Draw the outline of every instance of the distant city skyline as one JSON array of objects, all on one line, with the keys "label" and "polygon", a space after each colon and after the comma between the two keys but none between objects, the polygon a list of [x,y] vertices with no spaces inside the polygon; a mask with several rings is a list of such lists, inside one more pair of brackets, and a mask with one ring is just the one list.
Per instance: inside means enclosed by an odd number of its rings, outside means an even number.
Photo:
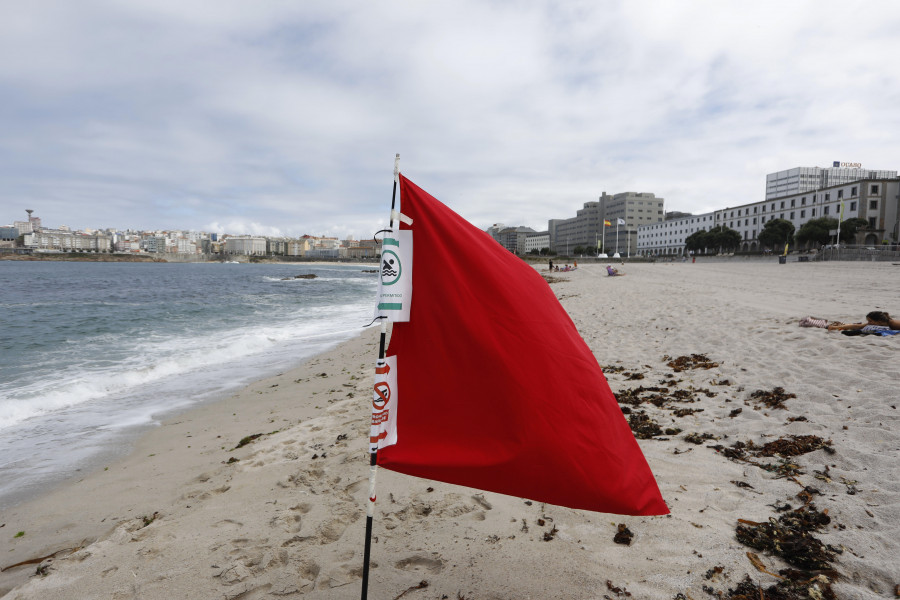
[{"label": "distant city skyline", "polygon": [[545,229],[547,219],[567,216],[605,192],[653,193],[666,199],[667,209],[698,213],[764,199],[766,174],[800,165],[831,167],[835,161],[876,169],[897,169],[900,162],[899,128],[900,62],[900,4],[887,0],[867,2],[864,11],[834,0],[738,3],[673,3],[657,0],[587,3],[444,2],[417,4],[268,3],[135,0],[125,3],[48,1],[7,5],[0,27],[0,211],[15,218],[21,205],[74,229],[97,228],[212,231],[295,237],[305,233],[364,239],[387,224],[395,152],[405,175],[481,229],[498,222]]}]

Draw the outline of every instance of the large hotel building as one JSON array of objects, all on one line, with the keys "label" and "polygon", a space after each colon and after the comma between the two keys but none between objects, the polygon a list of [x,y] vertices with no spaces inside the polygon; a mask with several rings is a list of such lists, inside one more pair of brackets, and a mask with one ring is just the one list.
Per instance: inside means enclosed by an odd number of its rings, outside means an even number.
[{"label": "large hotel building", "polygon": [[766,200],[695,215],[676,215],[661,222],[638,226],[636,234],[637,253],[641,255],[681,255],[685,253],[685,239],[693,233],[722,225],[738,232],[741,237],[740,252],[762,251],[757,237],[767,221],[774,219],[789,220],[797,230],[810,220],[822,217],[840,218],[842,202],[844,207],[843,219],[862,218],[868,222],[867,228],[859,233],[856,244],[870,246],[881,245],[884,239],[893,244],[900,242],[900,182],[896,171],[868,170],[857,164],[835,163],[831,168],[799,167],[766,175]]}]

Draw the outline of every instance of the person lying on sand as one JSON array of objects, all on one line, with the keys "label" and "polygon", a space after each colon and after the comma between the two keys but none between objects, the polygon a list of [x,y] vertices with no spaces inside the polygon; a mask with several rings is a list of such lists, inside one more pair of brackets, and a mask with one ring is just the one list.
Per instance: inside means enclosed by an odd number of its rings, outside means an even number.
[{"label": "person lying on sand", "polygon": [[615,268],[611,267],[611,265],[607,265],[606,267],[609,276],[622,276],[626,275],[625,273],[621,273]]},{"label": "person lying on sand", "polygon": [[854,323],[848,324],[838,323],[834,323],[827,326],[828,331],[861,331],[864,333],[876,333],[884,331],[891,331],[900,330],[900,320],[896,319],[892,319],[888,313],[883,311],[872,311],[866,315],[866,323]]}]

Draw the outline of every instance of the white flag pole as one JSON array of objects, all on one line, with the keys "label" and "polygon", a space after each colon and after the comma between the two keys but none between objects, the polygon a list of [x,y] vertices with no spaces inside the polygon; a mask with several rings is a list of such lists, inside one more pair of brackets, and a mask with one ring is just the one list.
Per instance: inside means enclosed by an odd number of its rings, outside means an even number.
[{"label": "white flag pole", "polygon": [[844,202],[845,201],[841,200],[837,231],[837,240],[836,244],[838,249],[838,260],[840,260],[840,255],[841,243],[840,236],[841,228],[841,224],[843,220],[844,214]]},{"label": "white flag pole", "polygon": [[[362,580],[361,600],[367,600],[368,585],[370,562],[372,533],[376,496],[375,490],[377,471],[377,446],[370,453],[370,467],[366,517],[366,527],[364,551],[364,560]],[[395,157],[394,169],[393,173],[394,177],[389,228],[393,229],[393,219],[395,212],[397,188],[399,180],[399,164],[400,156],[398,152]],[[387,326],[386,317],[381,322],[381,328],[378,361],[378,365],[383,364],[385,358],[386,346]],[[380,267],[383,259],[379,259]]]}]

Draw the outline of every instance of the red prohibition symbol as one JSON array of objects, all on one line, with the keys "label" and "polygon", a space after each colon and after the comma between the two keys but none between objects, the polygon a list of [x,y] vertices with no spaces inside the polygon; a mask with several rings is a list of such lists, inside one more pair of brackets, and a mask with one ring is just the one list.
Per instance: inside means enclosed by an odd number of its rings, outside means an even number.
[{"label": "red prohibition symbol", "polygon": [[391,394],[391,390],[389,386],[386,382],[377,382],[374,387],[376,397],[373,398],[373,407],[377,410],[382,410],[386,405],[390,399]]}]

